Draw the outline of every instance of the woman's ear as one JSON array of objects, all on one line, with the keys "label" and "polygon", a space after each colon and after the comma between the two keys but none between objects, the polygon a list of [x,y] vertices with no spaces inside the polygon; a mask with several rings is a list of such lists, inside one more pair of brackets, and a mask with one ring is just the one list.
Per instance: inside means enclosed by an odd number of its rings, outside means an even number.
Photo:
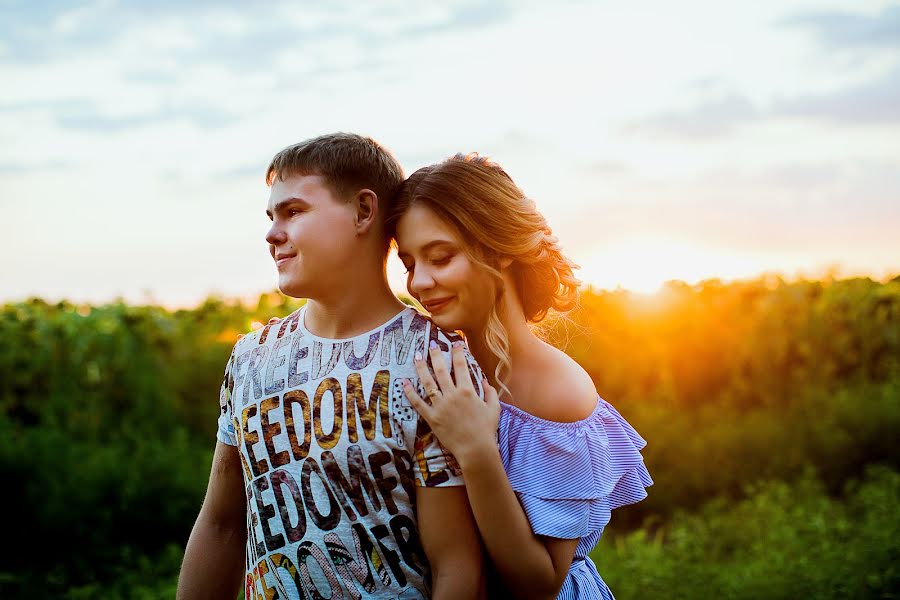
[{"label": "woman's ear", "polygon": [[513,259],[510,257],[505,256],[501,256],[499,260],[499,265],[501,270],[508,268],[512,263]]},{"label": "woman's ear", "polygon": [[375,226],[377,220],[378,206],[378,197],[372,190],[366,189],[360,189],[353,201],[356,210],[355,221],[358,235],[366,233]]}]

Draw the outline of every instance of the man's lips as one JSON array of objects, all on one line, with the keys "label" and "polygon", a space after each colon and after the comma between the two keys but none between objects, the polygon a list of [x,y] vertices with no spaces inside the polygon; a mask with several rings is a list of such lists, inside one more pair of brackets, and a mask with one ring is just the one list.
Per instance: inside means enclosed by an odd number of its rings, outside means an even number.
[{"label": "man's lips", "polygon": [[449,304],[449,302],[455,297],[451,296],[450,297],[446,297],[431,299],[427,301],[423,301],[423,305],[429,312],[433,313],[440,310]]},{"label": "man's lips", "polygon": [[276,266],[280,267],[282,265],[288,261],[296,256],[296,254],[278,254],[273,258],[275,258]]}]

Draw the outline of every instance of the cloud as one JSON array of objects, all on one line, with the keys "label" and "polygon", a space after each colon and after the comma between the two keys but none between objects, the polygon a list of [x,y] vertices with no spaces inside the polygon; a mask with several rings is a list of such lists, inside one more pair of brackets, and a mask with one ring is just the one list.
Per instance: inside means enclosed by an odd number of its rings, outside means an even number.
[{"label": "cloud", "polygon": [[110,114],[101,109],[96,103],[83,99],[47,100],[9,103],[0,105],[0,112],[20,113],[38,111],[48,111],[58,126],[64,129],[103,132],[115,132],[170,121],[185,121],[203,129],[213,129],[225,126],[238,121],[238,117],[217,107],[200,104],[166,104],[155,110],[125,114]]},{"label": "cloud", "polygon": [[[701,98],[693,107],[650,115],[625,127],[625,132],[665,137],[695,139],[728,137],[742,125],[774,119],[823,120],[849,125],[893,124],[900,122],[900,26],[900,5],[895,4],[870,15],[846,11],[813,11],[796,13],[776,23],[783,28],[807,30],[813,33],[817,42],[812,48],[822,66],[828,69],[831,89],[818,88],[805,93],[795,88],[788,94],[769,93],[768,97],[761,97],[759,93],[751,94],[745,84],[738,90],[714,72],[686,87],[692,96]],[[843,83],[834,84],[835,75],[843,77]]]},{"label": "cloud", "polygon": [[822,118],[848,123],[872,124],[877,123],[900,123],[900,65],[879,79],[828,94],[802,96],[778,101],[772,108],[772,113],[776,115],[805,118]]},{"label": "cloud", "polygon": [[486,2],[464,2],[449,7],[449,11],[435,22],[410,26],[401,32],[411,37],[419,37],[431,34],[452,31],[459,31],[492,26],[507,21],[514,15],[511,4],[496,0]]},{"label": "cloud", "polygon": [[756,107],[745,97],[733,92],[720,98],[703,103],[686,111],[674,111],[653,116],[641,121],[633,122],[625,127],[625,133],[640,133],[692,139],[719,137],[730,134],[738,125],[758,118],[760,114]]},{"label": "cloud", "polygon": [[44,162],[27,164],[19,162],[0,162],[0,176],[7,175],[15,175],[31,173],[37,173],[49,171],[56,171],[73,167],[74,164],[61,161],[48,161]]},{"label": "cloud", "polygon": [[674,177],[651,180],[637,178],[616,187],[614,198],[595,203],[593,209],[579,214],[576,222],[592,226],[568,225],[572,233],[564,241],[571,245],[590,245],[595,238],[599,222],[607,232],[656,231],[739,250],[754,251],[765,249],[774,253],[855,253],[865,247],[899,248],[894,233],[900,226],[900,177],[900,164],[896,161],[829,161],[787,164],[759,169],[728,167],[706,171],[688,179]]},{"label": "cloud", "polygon": [[[304,40],[304,28],[295,21],[280,18],[280,7],[288,7],[287,3],[267,2],[265,15],[256,8],[248,15],[246,3],[235,2],[111,2],[101,0],[75,8],[65,2],[18,3],[3,6],[0,10],[0,38],[8,42],[7,50],[0,55],[0,61],[12,64],[40,64],[77,55],[108,52],[132,40],[140,43],[146,55],[173,56],[185,59],[201,57],[205,54],[218,57],[219,62],[232,61],[239,67],[255,64],[261,59],[269,59],[283,49],[293,47]],[[307,8],[309,22],[318,23],[321,19],[315,9]],[[317,36],[329,34],[326,27],[313,33]],[[338,7],[329,7],[336,15],[340,13]]]},{"label": "cloud", "polygon": [[56,116],[56,121],[59,126],[65,129],[106,132],[112,132],[136,128],[169,121],[185,121],[203,129],[215,129],[236,122],[238,118],[214,107],[190,106],[168,107],[150,113],[122,116],[106,115],[96,111],[61,114]]},{"label": "cloud", "polygon": [[824,43],[833,48],[888,47],[900,47],[900,6],[895,5],[886,7],[878,15],[863,15],[836,11],[802,13],[794,15],[782,21],[783,25],[809,28],[813,30]]},{"label": "cloud", "polygon": [[272,62],[284,52],[307,48],[318,42],[341,41],[360,45],[371,52],[404,38],[411,39],[439,33],[490,26],[509,19],[515,14],[511,4],[498,0],[488,2],[456,1],[418,10],[410,10],[407,4],[398,2],[371,6],[348,2],[332,2],[320,6],[300,5],[285,1],[267,2],[264,8],[236,1],[152,2],[99,0],[74,8],[69,2],[49,0],[45,2],[13,2],[0,5],[0,37],[5,43],[0,49],[0,63],[17,64],[43,63],[80,53],[108,51],[122,41],[138,35],[149,53],[159,52],[185,60],[211,62],[235,69],[258,67]]},{"label": "cloud", "polygon": [[688,139],[720,138],[730,135],[740,126],[753,122],[761,122],[768,119],[790,118],[795,119],[822,119],[849,125],[893,124],[900,123],[900,64],[875,79],[826,93],[801,95],[774,99],[766,107],[758,108],[745,97],[735,92],[719,99],[705,102],[689,110],[668,112],[630,123],[624,129],[625,133]]}]

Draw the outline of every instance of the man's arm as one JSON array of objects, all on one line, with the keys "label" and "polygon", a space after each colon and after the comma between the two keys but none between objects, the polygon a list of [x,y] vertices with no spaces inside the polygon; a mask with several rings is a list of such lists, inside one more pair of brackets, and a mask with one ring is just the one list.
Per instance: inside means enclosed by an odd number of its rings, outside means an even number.
[{"label": "man's arm", "polygon": [[246,534],[246,501],[242,471],[237,447],[217,441],[206,496],[192,531],[186,548],[178,583],[177,600],[189,600],[233,598],[237,596],[243,577]]},{"label": "man's arm", "polygon": [[486,575],[482,546],[476,525],[470,509],[465,486],[447,487],[416,487],[416,496],[419,531],[423,548],[431,565],[432,573],[432,591],[434,600],[479,598],[485,595]]}]

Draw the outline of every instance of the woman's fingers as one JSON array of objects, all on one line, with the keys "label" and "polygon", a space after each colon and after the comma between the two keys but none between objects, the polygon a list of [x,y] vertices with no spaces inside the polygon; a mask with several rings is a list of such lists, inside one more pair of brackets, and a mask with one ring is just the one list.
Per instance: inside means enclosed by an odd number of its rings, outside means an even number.
[{"label": "woman's fingers", "polygon": [[428,404],[432,404],[436,398],[440,397],[441,390],[429,371],[426,360],[417,352],[414,363],[416,371],[420,382],[424,388]]},{"label": "woman's fingers", "polygon": [[451,351],[453,369],[455,376],[455,382],[457,389],[467,389],[475,392],[474,387],[469,376],[465,350],[465,343],[458,341],[453,343]]},{"label": "woman's fingers", "polygon": [[402,379],[401,382],[405,395],[414,409],[428,421],[430,416],[429,412],[431,408],[418,394],[410,379]]},{"label": "woman's fingers", "polygon": [[452,391],[454,387],[452,380],[443,355],[438,345],[435,342],[429,349],[433,370],[441,391],[446,393]]},{"label": "woman's fingers", "polygon": [[487,377],[483,377],[482,384],[484,391],[484,400],[487,405],[492,406],[499,405],[499,398],[498,394],[496,390],[488,381]]}]

